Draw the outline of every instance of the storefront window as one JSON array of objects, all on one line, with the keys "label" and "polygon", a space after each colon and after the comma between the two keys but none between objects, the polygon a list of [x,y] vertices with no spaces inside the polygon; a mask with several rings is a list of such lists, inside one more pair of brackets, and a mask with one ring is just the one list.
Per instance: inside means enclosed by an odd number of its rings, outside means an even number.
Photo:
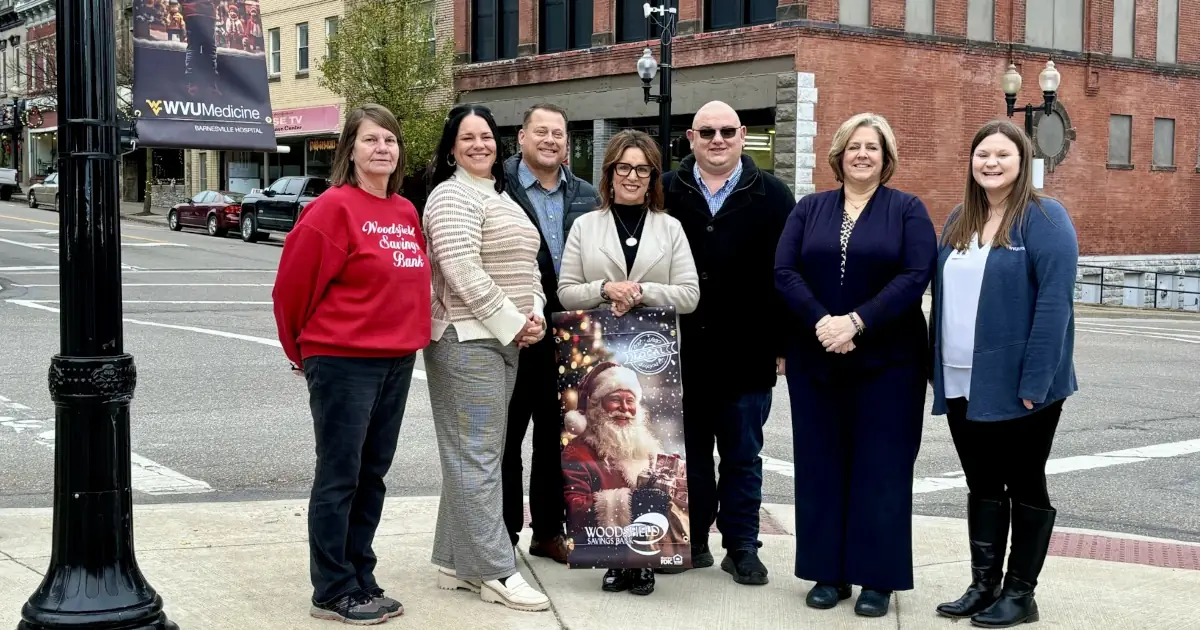
[{"label": "storefront window", "polygon": [[305,165],[305,142],[301,139],[278,139],[277,144],[290,147],[290,153],[268,153],[268,180],[267,185],[281,177],[288,176],[303,176]]},{"label": "storefront window", "polygon": [[308,176],[314,177],[331,178],[333,158],[337,143],[337,137],[328,138],[312,138],[308,140],[306,149],[306,170]]},{"label": "storefront window", "polygon": [[775,131],[773,126],[758,126],[754,127],[747,127],[747,132],[743,149],[743,153],[751,158],[759,169],[770,173],[774,172],[774,149]]},{"label": "storefront window", "polygon": [[569,158],[571,171],[577,177],[590,183],[593,178],[593,149],[594,139],[591,134],[579,133],[572,133],[570,137],[571,145],[571,150]]},{"label": "storefront window", "polygon": [[57,154],[57,134],[54,130],[49,132],[30,133],[29,153],[30,177],[44,177],[56,170]]}]

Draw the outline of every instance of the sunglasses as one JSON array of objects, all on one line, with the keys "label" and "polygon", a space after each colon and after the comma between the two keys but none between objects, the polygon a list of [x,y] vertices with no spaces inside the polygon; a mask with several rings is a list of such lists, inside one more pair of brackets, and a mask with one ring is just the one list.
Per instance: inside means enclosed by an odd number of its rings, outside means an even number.
[{"label": "sunglasses", "polygon": [[[718,130],[710,128],[703,128],[696,131],[703,140],[710,140],[714,138]],[[726,127],[720,129],[721,136],[725,139],[731,139],[736,136],[740,129],[736,127]]]}]

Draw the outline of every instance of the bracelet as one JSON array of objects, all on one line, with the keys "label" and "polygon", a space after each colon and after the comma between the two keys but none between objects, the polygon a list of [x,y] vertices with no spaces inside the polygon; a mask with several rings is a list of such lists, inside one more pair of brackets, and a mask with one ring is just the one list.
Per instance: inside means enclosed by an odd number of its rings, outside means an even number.
[{"label": "bracelet", "polygon": [[603,280],[600,289],[600,297],[605,301],[612,301],[606,292],[606,286],[609,281],[607,280]]},{"label": "bracelet", "polygon": [[849,316],[856,330],[856,335],[862,335],[864,331],[864,328],[858,317],[855,313],[850,313]]}]

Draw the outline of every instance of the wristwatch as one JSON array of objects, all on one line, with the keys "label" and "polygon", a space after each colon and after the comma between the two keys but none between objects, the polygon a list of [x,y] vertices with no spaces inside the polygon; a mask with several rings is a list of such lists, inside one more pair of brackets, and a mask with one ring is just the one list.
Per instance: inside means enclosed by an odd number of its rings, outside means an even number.
[{"label": "wristwatch", "polygon": [[600,291],[600,296],[604,301],[608,302],[612,301],[606,291],[606,286],[609,281],[604,279],[601,284]]}]

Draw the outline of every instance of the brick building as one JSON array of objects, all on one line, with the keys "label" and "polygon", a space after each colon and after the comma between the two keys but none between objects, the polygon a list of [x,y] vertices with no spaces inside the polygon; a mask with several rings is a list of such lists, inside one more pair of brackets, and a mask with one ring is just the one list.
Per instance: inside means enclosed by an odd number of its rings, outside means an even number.
[{"label": "brick building", "polygon": [[[1024,78],[1017,105],[1042,102],[1037,75],[1051,58],[1062,76],[1055,113],[1035,116],[1038,157],[1045,158],[1044,191],[1064,201],[1077,225],[1082,253],[1107,264],[1187,270],[1194,277],[1200,265],[1200,121],[1192,105],[1200,96],[1200,29],[1179,26],[1200,23],[1200,3],[1169,0],[676,0],[679,21],[674,46],[673,150],[677,158],[689,152],[684,134],[697,107],[710,99],[723,99],[739,110],[750,132],[746,153],[787,182],[799,195],[836,186],[825,157],[837,125],[856,112],[874,111],[885,115],[896,129],[901,160],[893,185],[921,196],[939,226],[962,194],[971,136],[984,121],[1006,114],[1000,78],[1011,62]],[[657,103],[645,104],[635,64],[647,44],[661,60],[657,32],[648,33],[640,0],[454,0],[454,34],[458,55],[456,86],[463,100],[491,105],[511,147],[525,107],[547,99],[566,106],[571,115],[572,170],[590,180],[610,134],[632,126],[657,135]]]}]

